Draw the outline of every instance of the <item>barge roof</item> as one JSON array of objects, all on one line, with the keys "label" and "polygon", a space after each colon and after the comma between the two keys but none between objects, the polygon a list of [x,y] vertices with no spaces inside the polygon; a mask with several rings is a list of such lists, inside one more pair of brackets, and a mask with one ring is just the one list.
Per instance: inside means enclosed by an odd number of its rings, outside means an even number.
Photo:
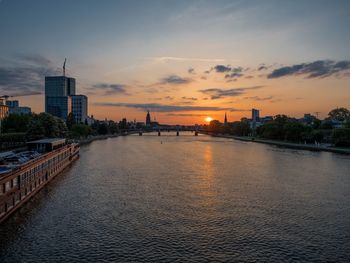
[{"label": "barge roof", "polygon": [[28,142],[27,144],[51,144],[53,145],[65,143],[66,139],[62,138],[45,138],[47,139],[42,139]]}]

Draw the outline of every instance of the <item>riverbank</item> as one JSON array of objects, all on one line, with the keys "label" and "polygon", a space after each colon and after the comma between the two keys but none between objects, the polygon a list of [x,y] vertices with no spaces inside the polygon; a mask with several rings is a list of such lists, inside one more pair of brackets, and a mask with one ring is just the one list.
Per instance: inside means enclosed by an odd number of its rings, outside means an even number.
[{"label": "riverbank", "polygon": [[114,137],[117,137],[121,135],[119,134],[109,134],[107,135],[103,135],[91,136],[87,138],[75,140],[75,142],[79,143],[79,145],[83,145],[88,144],[94,141],[98,140],[102,140]]},{"label": "riverbank", "polygon": [[79,139],[73,141],[79,143],[79,145],[83,145],[88,144],[94,141],[99,140],[105,140],[105,139],[117,137],[122,136],[126,136],[128,135],[138,133],[134,131],[130,132],[128,132],[113,134],[99,135],[95,136],[91,136],[87,138]]},{"label": "riverbank", "polygon": [[228,138],[242,141],[251,142],[261,143],[283,147],[294,149],[306,150],[315,151],[323,151],[336,153],[345,154],[350,154],[350,149],[348,148],[342,148],[330,146],[309,144],[304,144],[294,143],[282,141],[270,140],[252,137],[235,136],[229,135],[215,135],[211,134],[211,136],[217,137]]}]

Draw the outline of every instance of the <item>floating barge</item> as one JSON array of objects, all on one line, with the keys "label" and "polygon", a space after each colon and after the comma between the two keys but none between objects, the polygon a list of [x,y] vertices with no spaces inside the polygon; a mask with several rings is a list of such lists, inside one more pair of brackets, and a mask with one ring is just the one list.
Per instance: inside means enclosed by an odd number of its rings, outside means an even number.
[{"label": "floating barge", "polygon": [[79,144],[73,143],[67,144],[65,139],[58,139],[45,139],[29,142],[27,144],[29,150],[20,152],[10,152],[0,153],[0,223],[10,216],[16,210],[33,196],[53,178],[79,157]]}]

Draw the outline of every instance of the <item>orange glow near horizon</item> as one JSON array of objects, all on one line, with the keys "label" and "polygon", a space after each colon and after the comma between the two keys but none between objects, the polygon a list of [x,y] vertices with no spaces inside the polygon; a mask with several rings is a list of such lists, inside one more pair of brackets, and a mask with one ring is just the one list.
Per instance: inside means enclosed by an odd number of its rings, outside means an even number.
[{"label": "orange glow near horizon", "polygon": [[212,117],[209,116],[205,118],[205,121],[209,123],[210,122],[213,120]]}]

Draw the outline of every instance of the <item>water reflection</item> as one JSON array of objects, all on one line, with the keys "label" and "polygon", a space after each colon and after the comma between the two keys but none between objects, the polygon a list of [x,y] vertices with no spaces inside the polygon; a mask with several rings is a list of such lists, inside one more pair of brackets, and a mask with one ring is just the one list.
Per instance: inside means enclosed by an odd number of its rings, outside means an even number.
[{"label": "water reflection", "polygon": [[117,262],[246,262],[252,261],[275,262],[347,262],[350,257],[349,247],[350,219],[350,196],[349,157],[328,153],[317,153],[277,148],[261,144],[245,143],[205,136],[183,136],[129,136],[94,142],[81,149],[81,157],[65,175],[57,178],[28,204],[0,227],[0,262],[94,262],[98,261]]}]

